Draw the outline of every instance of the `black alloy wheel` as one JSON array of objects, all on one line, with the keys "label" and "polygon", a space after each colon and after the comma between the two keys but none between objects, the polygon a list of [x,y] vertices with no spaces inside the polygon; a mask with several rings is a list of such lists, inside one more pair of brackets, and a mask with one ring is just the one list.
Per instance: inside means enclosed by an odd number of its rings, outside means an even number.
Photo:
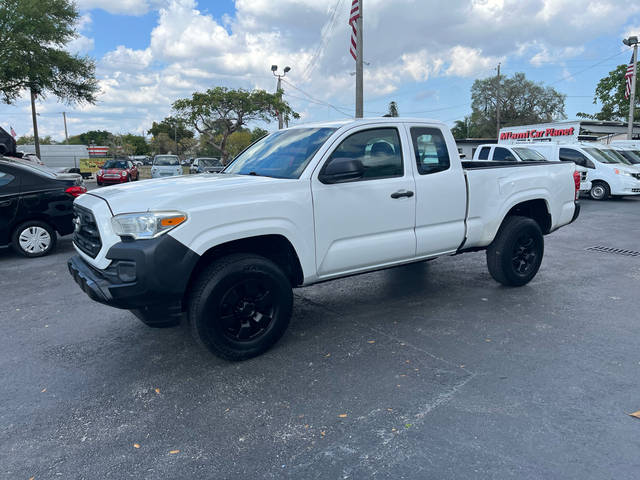
[{"label": "black alloy wheel", "polygon": [[514,249],[512,260],[514,270],[520,275],[526,275],[536,266],[538,253],[535,247],[535,241],[533,237],[530,233],[525,232],[517,238]]},{"label": "black alloy wheel", "polygon": [[218,306],[217,316],[223,326],[223,332],[226,337],[234,341],[241,342],[250,341],[264,334],[272,323],[275,309],[272,291],[274,287],[273,282],[265,278],[256,279],[250,278],[239,282],[228,289]]}]

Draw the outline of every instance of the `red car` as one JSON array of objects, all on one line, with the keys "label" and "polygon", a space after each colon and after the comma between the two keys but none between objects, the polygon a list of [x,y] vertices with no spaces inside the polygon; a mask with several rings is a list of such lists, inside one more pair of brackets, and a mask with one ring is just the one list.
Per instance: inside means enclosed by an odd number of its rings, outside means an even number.
[{"label": "red car", "polygon": [[97,171],[96,176],[97,185],[100,186],[104,184],[116,184],[139,180],[139,172],[136,166],[129,160],[124,160],[109,160]]}]

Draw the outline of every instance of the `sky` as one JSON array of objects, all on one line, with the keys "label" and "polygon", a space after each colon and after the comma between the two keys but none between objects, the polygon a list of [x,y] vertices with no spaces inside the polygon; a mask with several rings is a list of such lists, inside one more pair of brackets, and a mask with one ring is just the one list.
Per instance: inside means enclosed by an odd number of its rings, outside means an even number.
[{"label": "sky", "polygon": [[[354,115],[355,63],[349,52],[350,30],[347,21],[352,0],[75,0],[81,17],[77,25],[78,37],[65,48],[94,59],[101,92],[96,105],[67,105],[50,98],[37,101],[40,135],[64,140],[63,110],[67,112],[69,136],[93,129],[122,133],[146,134],[152,123],[170,115],[172,101],[217,86],[275,91],[276,83],[270,65],[291,66],[283,85],[286,99],[301,116],[297,123],[347,118]],[[640,3],[626,0],[412,0],[363,0],[365,77],[365,117],[384,115],[390,101],[397,101],[400,115],[436,119],[451,125],[471,112],[470,88],[475,79],[495,75],[498,62],[504,75],[524,72],[528,78],[549,85],[567,95],[565,112],[570,120],[579,112],[597,112],[593,97],[597,81],[618,65],[629,63],[631,52],[621,41],[631,34],[640,35]],[[29,103],[26,95],[14,105],[0,104],[0,125],[7,129],[12,126],[18,135],[33,134]],[[273,122],[259,126],[273,131],[278,126]]]}]

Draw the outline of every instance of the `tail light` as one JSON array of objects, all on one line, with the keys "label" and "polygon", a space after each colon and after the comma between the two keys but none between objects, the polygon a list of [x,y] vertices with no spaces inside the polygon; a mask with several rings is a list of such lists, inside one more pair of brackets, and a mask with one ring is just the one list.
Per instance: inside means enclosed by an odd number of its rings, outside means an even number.
[{"label": "tail light", "polygon": [[87,192],[87,191],[86,187],[82,186],[71,186],[73,187],[68,187],[65,191],[65,193],[67,193],[74,197],[77,197]]},{"label": "tail light", "polygon": [[578,199],[579,195],[581,180],[581,174],[576,169],[573,174],[574,181],[575,187],[575,198]]}]

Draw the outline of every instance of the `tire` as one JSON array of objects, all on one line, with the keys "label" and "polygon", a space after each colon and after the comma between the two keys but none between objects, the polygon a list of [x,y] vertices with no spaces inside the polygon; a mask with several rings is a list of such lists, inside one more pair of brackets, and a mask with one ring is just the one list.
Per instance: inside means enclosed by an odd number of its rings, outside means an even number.
[{"label": "tire", "polygon": [[178,326],[181,322],[180,316],[172,316],[164,309],[150,307],[150,308],[130,310],[140,321],[149,327],[154,328],[170,328]]},{"label": "tire", "polygon": [[591,199],[600,201],[608,199],[610,195],[610,187],[604,182],[600,181],[596,181],[592,183],[592,187],[589,193]]},{"label": "tire", "polygon": [[101,186],[104,184],[102,182],[98,181],[96,181],[97,185],[97,186]]},{"label": "tire", "polygon": [[55,248],[57,241],[57,235],[54,229],[48,224],[44,222],[35,220],[25,222],[18,226],[14,231],[12,238],[12,247],[18,253],[29,258],[34,258],[44,256],[48,254]]},{"label": "tire", "polygon": [[201,273],[194,285],[189,301],[188,313],[192,334],[199,343],[216,355],[227,360],[238,361],[247,359],[260,355],[271,347],[281,338],[288,326],[292,314],[293,296],[291,285],[287,277],[275,263],[263,257],[252,254],[233,254],[215,261]]},{"label": "tire", "polygon": [[542,232],[538,224],[531,218],[516,216],[506,217],[494,240],[487,249],[486,253],[488,270],[493,278],[498,282],[506,286],[521,286],[526,284],[534,278],[541,265],[544,253],[544,240]]}]

